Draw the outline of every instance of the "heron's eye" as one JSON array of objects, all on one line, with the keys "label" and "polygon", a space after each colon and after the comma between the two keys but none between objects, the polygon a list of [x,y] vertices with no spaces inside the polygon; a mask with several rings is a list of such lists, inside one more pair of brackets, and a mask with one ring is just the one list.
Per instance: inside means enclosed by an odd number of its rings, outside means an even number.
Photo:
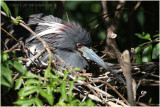
[{"label": "heron's eye", "polygon": [[77,43],[77,47],[80,48],[83,46],[79,43]]}]

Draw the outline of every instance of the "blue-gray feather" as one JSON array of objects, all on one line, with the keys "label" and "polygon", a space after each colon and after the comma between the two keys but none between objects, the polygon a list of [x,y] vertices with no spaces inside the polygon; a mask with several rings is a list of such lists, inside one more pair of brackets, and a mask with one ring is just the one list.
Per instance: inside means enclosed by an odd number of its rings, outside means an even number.
[{"label": "blue-gray feather", "polygon": [[[48,45],[54,48],[55,48],[55,53],[61,57],[67,64],[74,68],[77,67],[78,67],[81,69],[86,68],[84,67],[88,66],[88,63],[85,58],[74,52],[72,51],[77,50],[77,48],[76,44],[79,43],[89,47],[91,46],[91,40],[89,35],[86,30],[83,29],[80,25],[75,23],[76,22],[65,22],[60,19],[55,17],[51,15],[45,16],[43,18],[43,14],[39,14],[37,15],[31,15],[28,22],[28,25],[32,27],[33,25],[35,28],[34,32],[38,34],[42,33],[44,34],[38,36],[45,40]],[[29,48],[34,47],[38,52],[45,48],[43,47],[41,42],[35,37],[31,34],[26,40],[26,46]],[[46,52],[41,59],[41,61],[45,62],[48,60],[48,56],[49,56]],[[59,67],[64,67],[64,64],[60,63],[60,61],[53,56],[51,57],[56,60],[56,62],[61,66]],[[50,30],[52,32],[50,33],[46,32],[44,31]],[[46,25],[46,24],[50,24],[51,25]]]}]

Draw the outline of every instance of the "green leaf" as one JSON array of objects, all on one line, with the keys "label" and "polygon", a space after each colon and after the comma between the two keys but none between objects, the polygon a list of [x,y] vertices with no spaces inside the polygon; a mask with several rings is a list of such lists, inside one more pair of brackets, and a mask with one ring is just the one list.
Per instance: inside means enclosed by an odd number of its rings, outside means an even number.
[{"label": "green leaf", "polygon": [[73,80],[75,82],[78,80],[86,80],[86,77],[79,77]]},{"label": "green leaf", "polygon": [[136,62],[138,63],[142,62],[142,59],[140,54],[137,54],[136,57]]},{"label": "green leaf", "polygon": [[146,33],[148,34],[142,34],[136,33],[135,35],[140,38],[143,39],[147,40],[151,40],[150,34]]},{"label": "green leaf", "polygon": [[47,94],[52,94],[53,90],[53,86],[51,86],[47,85]]},{"label": "green leaf", "polygon": [[70,102],[70,106],[79,106],[79,104],[81,104],[79,100],[75,99]]},{"label": "green leaf", "polygon": [[19,5],[18,4],[14,4],[14,16],[18,16],[19,10]]},{"label": "green leaf", "polygon": [[20,76],[17,80],[15,86],[15,90],[19,89],[21,87],[23,79],[22,80],[22,76]]},{"label": "green leaf", "polygon": [[80,106],[94,106],[95,104],[91,101],[93,100],[89,99],[85,102],[80,103],[79,107]]},{"label": "green leaf", "polygon": [[11,14],[10,10],[5,2],[2,0],[1,2],[1,6],[9,18],[11,15]]},{"label": "green leaf", "polygon": [[38,98],[35,98],[35,104],[38,106],[43,106],[43,102]]},{"label": "green leaf", "polygon": [[142,62],[150,62],[151,60],[151,55],[152,49],[152,45],[150,45],[144,49],[142,55]]},{"label": "green leaf", "polygon": [[10,21],[16,25],[18,25],[19,22],[15,20],[12,20]]},{"label": "green leaf", "polygon": [[92,3],[90,7],[92,12],[99,13],[101,9],[101,5],[97,3]]},{"label": "green leaf", "polygon": [[18,17],[17,15],[16,20],[11,20],[11,22],[17,25],[20,23],[18,22],[22,19],[19,15]]},{"label": "green leaf", "polygon": [[51,78],[56,79],[60,78],[59,77],[55,75],[51,75]]},{"label": "green leaf", "polygon": [[18,20],[18,21],[22,19],[22,17],[18,16],[17,15],[16,20]]},{"label": "green leaf", "polygon": [[[140,54],[136,54],[136,60],[137,64],[138,62],[142,62],[142,59]],[[136,47],[135,49],[135,53],[139,52],[141,49],[141,47]]]},{"label": "green leaf", "polygon": [[[55,74],[55,76],[59,78],[60,76],[60,75],[53,67],[52,71],[53,70]],[[53,78],[55,77],[52,75],[50,75],[54,77]]]},{"label": "green leaf", "polygon": [[152,59],[157,59],[159,55],[159,53],[160,43],[157,43],[153,49],[152,54]]},{"label": "green leaf", "polygon": [[73,69],[76,71],[80,71],[81,69],[77,67]]},{"label": "green leaf", "polygon": [[105,40],[106,36],[105,32],[101,31],[102,32],[98,33],[98,37],[96,37],[100,40]]},{"label": "green leaf", "polygon": [[71,81],[69,87],[68,94],[69,98],[68,96],[68,101],[71,102],[73,98],[73,94],[72,90],[73,90],[74,83],[75,82]]},{"label": "green leaf", "polygon": [[22,77],[24,78],[36,78],[36,75],[32,73],[28,72],[25,74],[26,75]]},{"label": "green leaf", "polygon": [[2,61],[4,62],[8,60],[9,58],[9,57],[8,53],[3,53],[2,56]]},{"label": "green leaf", "polygon": [[138,11],[137,15],[137,19],[141,26],[142,28],[144,25],[145,19],[144,12],[142,11]]},{"label": "green leaf", "polygon": [[12,104],[23,106],[30,106],[34,103],[35,99],[36,98],[29,98],[31,99],[27,98],[23,98],[25,99],[19,99]]},{"label": "green leaf", "polygon": [[63,103],[59,102],[54,106],[66,106],[66,103],[65,103],[61,102]]},{"label": "green leaf", "polygon": [[25,85],[38,84],[39,82],[39,80],[33,79],[29,79],[23,84]]},{"label": "green leaf", "polygon": [[37,86],[41,86],[42,81],[41,78],[40,74],[38,74],[38,78],[39,84],[38,82]]},{"label": "green leaf", "polygon": [[141,47],[139,46],[135,48],[135,53],[139,52],[141,49]]},{"label": "green leaf", "polygon": [[160,34],[156,34],[152,37],[156,37],[160,36]]},{"label": "green leaf", "polygon": [[60,90],[61,96],[59,100],[59,103],[61,103],[65,101],[66,100],[67,100],[66,87],[66,83],[68,82],[64,81],[63,82],[60,87]]},{"label": "green leaf", "polygon": [[69,91],[69,96],[73,96],[72,89],[73,91],[74,82],[72,80],[70,83],[68,93]]},{"label": "green leaf", "polygon": [[40,91],[40,95],[46,99],[50,105],[53,105],[54,101],[54,97],[53,94],[47,94],[47,92],[42,89]]},{"label": "green leaf", "polygon": [[27,74],[27,68],[20,63],[16,60],[14,60],[12,64],[11,62],[10,65],[12,65],[17,71],[18,72],[22,74],[23,76],[26,72]]},{"label": "green leaf", "polygon": [[1,64],[1,85],[3,85],[7,87],[12,87],[13,86],[13,82],[14,82],[12,78],[12,71],[9,69],[8,65],[6,66],[3,64]]},{"label": "green leaf", "polygon": [[66,80],[68,73],[69,72],[64,72],[63,80]]},{"label": "green leaf", "polygon": [[145,46],[143,45],[153,42],[151,41],[147,42],[146,42],[139,45],[139,47]]},{"label": "green leaf", "polygon": [[148,103],[149,104],[151,104],[152,100],[152,98],[150,96]]},{"label": "green leaf", "polygon": [[60,70],[67,71],[67,69],[65,68],[59,68],[62,69]]},{"label": "green leaf", "polygon": [[87,101],[87,105],[85,106],[94,106],[94,104],[91,99],[88,99]]},{"label": "green leaf", "polygon": [[51,68],[52,67],[48,67],[45,71],[45,76],[43,77],[47,78],[50,77],[51,73],[50,74]]},{"label": "green leaf", "polygon": [[23,97],[25,97],[34,93],[40,89],[36,86],[27,86],[23,88],[18,92],[19,97],[20,96]]}]

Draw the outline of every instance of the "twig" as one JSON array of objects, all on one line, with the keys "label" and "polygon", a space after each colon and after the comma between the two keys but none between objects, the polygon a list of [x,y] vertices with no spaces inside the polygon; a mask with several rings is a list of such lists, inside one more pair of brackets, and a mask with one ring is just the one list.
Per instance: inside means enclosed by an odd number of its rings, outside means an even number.
[{"label": "twig", "polygon": [[[157,65],[158,67],[159,63],[160,62],[143,62],[141,63],[131,63],[132,68],[140,67],[153,65]],[[117,64],[113,63],[115,64],[111,63],[106,63],[111,67],[117,69],[121,68],[120,67],[120,64]]]},{"label": "twig", "polygon": [[16,80],[19,75],[19,73],[17,73],[13,78],[13,80]]},{"label": "twig", "polygon": [[39,58],[40,56],[46,52],[46,49],[44,49],[40,52],[39,52],[28,61],[26,65],[29,66],[30,66],[30,65],[34,60]]},{"label": "twig", "polygon": [[[125,8],[124,10],[121,6],[121,8],[119,8],[115,10],[111,11],[113,12],[108,13],[108,12],[100,15],[96,17],[88,22],[86,22],[88,23],[82,26],[85,27],[89,24],[97,19],[102,17],[105,16],[104,18],[107,18],[115,13],[116,11],[125,10]],[[103,1],[104,0],[102,0],[102,1]]]},{"label": "twig", "polygon": [[[119,24],[120,23],[119,19],[120,20],[122,14],[122,10],[118,10],[120,11],[116,11],[114,15],[113,23],[110,27],[109,29],[108,27],[108,30],[111,29],[111,31],[116,32]],[[116,9],[123,8],[125,4],[125,0],[120,0],[118,5],[117,5]]]},{"label": "twig", "polygon": [[94,82],[100,82],[107,85],[108,86],[114,91],[116,92],[119,97],[123,100],[124,100],[124,102],[128,105],[129,105],[128,101],[118,92],[115,88],[106,82],[101,80],[96,81]]},{"label": "twig", "polygon": [[[95,80],[91,82],[88,82],[89,84],[97,82],[100,82],[107,85],[108,86],[117,93],[120,97],[120,99],[121,97],[128,106],[129,104],[127,101],[116,89],[106,82],[101,80]],[[85,85],[85,83],[75,83],[75,85]],[[105,93],[105,95],[106,95],[106,94]],[[108,97],[108,96],[107,95],[107,97]]]},{"label": "twig", "polygon": [[[143,71],[141,72],[149,72],[151,70],[158,65],[152,65]],[[143,75],[140,79],[140,80],[137,85],[137,90],[140,85],[143,78],[146,77],[147,74],[147,73],[146,74],[146,75]]]},{"label": "twig", "polygon": [[20,45],[19,41],[18,43],[13,46],[9,49],[4,52],[11,52],[12,51]]},{"label": "twig", "polygon": [[160,82],[160,81],[156,80],[158,81],[150,79],[149,79],[143,79],[142,81],[141,79],[141,84],[139,85],[146,86],[159,86]]},{"label": "twig", "polygon": [[159,75],[155,75],[151,73],[141,72],[143,74],[147,74],[154,77],[160,78],[160,76]]},{"label": "twig", "polygon": [[139,1],[138,1],[134,8],[134,10],[138,10],[137,9],[140,5],[141,4],[141,0]]},{"label": "twig", "polygon": [[67,12],[66,10],[66,15],[68,22],[69,24],[70,22],[69,17]]},{"label": "twig", "polygon": [[[122,10],[122,8],[124,5],[125,1],[123,0],[121,0],[117,6],[117,10],[118,10],[120,11],[115,11],[114,16],[113,24],[109,26],[108,23],[109,25],[109,17],[107,17],[107,18],[103,16],[104,22],[105,22],[105,26],[106,30],[105,29],[106,35],[106,42],[105,51],[108,52],[111,50],[111,45],[110,47],[111,43],[112,42],[115,40],[111,40],[109,36],[108,38],[110,32],[115,32],[117,29],[117,25],[118,27],[120,17],[122,12],[119,10]],[[108,12],[107,7],[107,2],[102,0],[101,2],[102,8],[102,12],[103,14],[107,12]]]},{"label": "twig", "polygon": [[[0,26],[1,29],[7,34],[11,37],[16,41],[18,42],[18,41],[15,37],[10,34],[4,29]],[[2,15],[2,10],[1,13]],[[4,12],[4,14],[5,14],[5,13]]]},{"label": "twig", "polygon": [[[103,14],[108,13],[107,6],[107,1],[103,1],[103,0],[101,2],[103,12],[102,10],[102,12]],[[105,16],[103,16],[104,20],[105,20],[106,28],[108,27],[109,17],[105,18]]]},{"label": "twig", "polygon": [[[141,106],[145,106],[143,107],[147,106],[145,107],[150,106],[152,106],[147,104],[146,104],[142,102],[138,102],[137,104]],[[159,106],[158,104],[157,106]]]},{"label": "twig", "polygon": [[85,85],[92,91],[90,92],[94,92],[92,93],[99,98],[101,96],[99,95],[91,88],[89,87],[91,86]]}]

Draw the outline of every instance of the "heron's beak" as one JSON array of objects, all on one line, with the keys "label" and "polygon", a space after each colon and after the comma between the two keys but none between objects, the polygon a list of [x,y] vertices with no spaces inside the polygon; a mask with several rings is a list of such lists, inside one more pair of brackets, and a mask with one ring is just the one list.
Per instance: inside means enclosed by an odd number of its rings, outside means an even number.
[{"label": "heron's beak", "polygon": [[83,54],[83,55],[86,59],[90,59],[94,61],[101,66],[107,70],[108,70],[116,77],[120,80],[126,85],[126,82],[114,71],[98,56],[93,50],[88,48],[84,46],[83,46],[80,48],[79,49]]}]

